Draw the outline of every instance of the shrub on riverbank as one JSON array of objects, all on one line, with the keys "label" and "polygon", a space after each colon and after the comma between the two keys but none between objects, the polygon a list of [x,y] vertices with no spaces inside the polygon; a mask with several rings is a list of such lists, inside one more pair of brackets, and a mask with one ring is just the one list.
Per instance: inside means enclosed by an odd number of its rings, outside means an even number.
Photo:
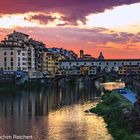
[{"label": "shrub on riverbank", "polygon": [[124,119],[123,112],[124,109],[132,107],[132,104],[127,100],[119,94],[115,93],[116,92],[112,92],[110,93],[105,93],[105,95],[103,95],[101,99],[102,99],[100,103],[96,106],[97,107],[90,110],[90,111],[102,116],[103,116],[108,126],[107,127],[110,133],[113,137],[116,140],[140,140],[135,136],[134,135],[133,130],[131,124],[129,123]]}]

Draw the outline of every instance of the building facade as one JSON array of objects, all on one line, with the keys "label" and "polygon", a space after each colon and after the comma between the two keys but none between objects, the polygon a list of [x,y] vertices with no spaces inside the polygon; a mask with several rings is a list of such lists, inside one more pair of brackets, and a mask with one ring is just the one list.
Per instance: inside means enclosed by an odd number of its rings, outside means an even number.
[{"label": "building facade", "polygon": [[51,75],[56,74],[60,73],[59,72],[59,65],[58,67],[59,61],[64,60],[74,60],[78,57],[77,56],[73,51],[69,51],[65,49],[59,48],[49,48],[47,49],[48,48],[44,49],[43,60],[43,72]]},{"label": "building facade", "polygon": [[58,72],[58,68],[59,70],[58,64],[60,60],[65,60],[65,58],[62,54],[56,53],[56,54],[51,52],[46,49],[44,52],[43,59],[43,72],[49,74],[54,75],[52,74],[57,74]]},{"label": "building facade", "polygon": [[121,67],[120,67],[118,71],[119,75],[123,75],[134,74],[140,74],[140,67],[137,65],[125,65]]},{"label": "building facade", "polygon": [[26,35],[26,34],[14,31],[14,32],[6,36],[9,36],[2,41],[1,40],[0,47],[0,69],[3,71],[14,71],[12,72],[19,71],[26,71],[24,72],[34,71],[36,70],[35,55],[36,49],[34,45],[28,40],[30,40],[29,35]]},{"label": "building facade", "polygon": [[125,75],[130,73],[134,73],[139,74],[140,72],[140,59],[105,59],[101,51],[100,56],[96,59],[91,56],[91,55],[86,54],[85,55],[83,50],[80,51],[80,59],[73,51],[60,48],[46,48],[44,44],[31,38],[29,38],[29,35],[22,33],[14,31],[14,32],[8,35],[7,36],[0,44],[0,71],[7,72],[7,73],[19,71],[24,71],[32,74],[34,72],[50,74],[50,75],[57,74],[83,75],[86,74],[91,75],[95,75],[99,72],[105,70],[103,71],[107,73],[112,71],[118,72],[119,75]]},{"label": "building facade", "polygon": [[[105,69],[116,70],[121,76],[121,74],[124,75],[133,70],[134,71],[137,73],[140,73],[139,68],[140,70],[140,59],[117,59],[101,60],[95,59],[97,60],[70,60],[60,61],[59,64],[59,73],[62,74],[69,74],[76,75],[85,74],[92,75],[96,75],[100,68],[101,71]],[[123,68],[126,71],[121,72]]]},{"label": "building facade", "polygon": [[33,46],[34,47],[35,55],[35,71],[39,72],[43,72],[43,58],[44,52],[46,48],[45,49],[45,44],[39,41],[33,40],[35,39],[30,38],[29,40],[29,44]]},{"label": "building facade", "polygon": [[29,38],[29,35],[19,32],[14,31],[14,32],[8,35],[7,36],[0,44],[0,60],[1,58],[0,65],[0,70],[8,73],[9,72],[24,71],[29,73],[29,75],[34,75],[35,73],[39,73],[54,74],[58,73],[58,62],[61,60],[69,60],[69,59],[73,60],[77,58],[77,55],[72,51],[60,48],[51,48],[47,49],[43,43],[39,41],[37,41],[31,38]]}]

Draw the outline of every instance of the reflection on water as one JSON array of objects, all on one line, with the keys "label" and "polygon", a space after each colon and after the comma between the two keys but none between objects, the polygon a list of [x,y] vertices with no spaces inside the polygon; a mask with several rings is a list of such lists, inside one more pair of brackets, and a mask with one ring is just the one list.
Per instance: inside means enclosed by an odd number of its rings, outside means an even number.
[{"label": "reflection on water", "polygon": [[95,105],[95,101],[93,101],[94,98],[99,96],[94,87],[92,82],[92,84],[87,84],[83,85],[83,84],[66,85],[62,88],[55,86],[47,88],[43,88],[23,90],[13,92],[3,93],[0,94],[0,135],[11,135],[15,134],[20,135],[32,135],[34,140],[65,140],[69,139],[84,140],[94,140],[102,139],[107,140],[112,139],[108,133],[104,122],[102,118],[92,114],[88,115],[84,113],[84,110],[88,109]]},{"label": "reflection on water", "polygon": [[107,90],[112,91],[112,90],[117,89],[124,88],[125,87],[125,83],[123,82],[109,82],[107,83],[101,83],[100,85],[104,87],[106,91]]},{"label": "reflection on water", "polygon": [[[48,138],[51,139],[57,140],[63,139],[86,140],[104,140],[111,139],[109,135],[108,134],[106,127],[105,129],[105,124],[102,118],[92,114],[88,114],[90,115],[84,113],[84,110],[89,108],[94,106],[93,105],[92,103],[85,103],[87,104],[79,105],[81,104],[70,106],[72,107],[67,107],[60,109],[60,110],[50,114],[49,117],[50,123],[50,129],[48,132]],[[55,125],[55,129],[53,129],[53,128]],[[54,135],[52,136],[51,134],[53,133]],[[53,126],[52,129],[51,126],[52,126]],[[54,120],[56,121],[53,121]]]}]

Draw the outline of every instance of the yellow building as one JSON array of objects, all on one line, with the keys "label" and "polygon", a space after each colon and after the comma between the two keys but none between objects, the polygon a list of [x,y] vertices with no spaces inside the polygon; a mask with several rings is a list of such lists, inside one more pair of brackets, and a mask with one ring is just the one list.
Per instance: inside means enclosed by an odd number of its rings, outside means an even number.
[{"label": "yellow building", "polygon": [[51,52],[47,51],[47,48],[45,52],[44,50],[43,61],[43,69],[44,73],[47,73],[53,75],[53,74],[57,74],[58,72],[58,63],[60,60],[64,60],[64,56],[60,54],[55,54]]},{"label": "yellow building", "polygon": [[139,67],[136,65],[131,65],[133,66],[129,65],[125,65],[125,66],[120,67],[118,73],[120,75],[125,75],[130,73],[134,73],[139,74],[140,72],[140,67]]}]

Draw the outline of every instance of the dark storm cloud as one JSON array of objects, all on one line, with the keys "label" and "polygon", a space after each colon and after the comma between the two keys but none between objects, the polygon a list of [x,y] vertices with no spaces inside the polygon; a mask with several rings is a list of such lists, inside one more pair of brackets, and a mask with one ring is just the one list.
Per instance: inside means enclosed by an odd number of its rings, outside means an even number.
[{"label": "dark storm cloud", "polygon": [[25,20],[34,21],[32,20],[37,21],[39,21],[41,25],[42,24],[47,24],[49,22],[53,22],[56,18],[49,15],[39,14],[38,15],[34,15],[27,18],[25,18]]},{"label": "dark storm cloud", "polygon": [[[105,1],[99,0],[40,0],[42,1],[36,0],[5,0],[0,2],[0,13],[6,13],[4,14],[10,13],[8,14],[16,13],[35,12],[40,11],[38,12],[43,12],[47,13],[52,12],[58,12],[64,15],[65,16],[61,17],[66,23],[67,24],[71,24],[76,25],[78,20],[83,21],[81,22],[85,23],[86,19],[85,17],[90,14],[93,13],[97,13],[104,12],[104,10],[113,8],[113,7],[122,5],[126,4],[131,4],[139,2],[139,0],[103,0]],[[39,19],[42,20],[44,23],[44,17],[43,19]]]}]

